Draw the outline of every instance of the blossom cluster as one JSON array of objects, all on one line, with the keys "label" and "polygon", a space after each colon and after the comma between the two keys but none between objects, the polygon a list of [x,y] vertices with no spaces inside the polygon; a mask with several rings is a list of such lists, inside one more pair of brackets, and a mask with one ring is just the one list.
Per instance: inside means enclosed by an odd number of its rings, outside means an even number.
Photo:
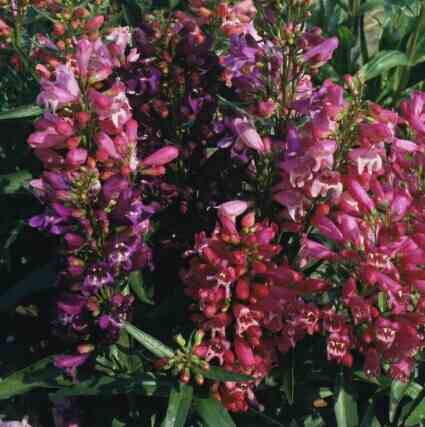
[{"label": "blossom cluster", "polygon": [[74,375],[75,368],[84,362],[96,345],[116,341],[122,323],[128,316],[135,298],[128,292],[128,276],[133,271],[152,266],[151,250],[145,241],[150,229],[150,216],[160,208],[158,204],[145,202],[143,191],[144,181],[164,175],[166,166],[178,156],[178,148],[168,144],[152,152],[140,144],[137,121],[132,117],[132,110],[126,94],[126,84],[113,76],[116,70],[127,65],[138,54],[134,51],[126,52],[130,39],[129,29],[125,27],[112,28],[104,38],[98,32],[104,20],[98,16],[90,19],[97,24],[89,29],[89,35],[76,40],[74,54],[64,63],[58,63],[53,70],[41,63],[36,66],[42,75],[41,90],[36,102],[47,110],[35,124],[35,130],[28,139],[29,144],[43,164],[44,170],[40,178],[30,182],[36,195],[46,206],[45,212],[32,218],[29,225],[63,237],[66,267],[57,280],[62,293],[57,303],[56,329],[65,334],[77,344],[78,353],[70,356],[59,356],[55,363]]},{"label": "blossom cluster", "polygon": [[312,289],[327,289],[326,282],[315,279],[304,279],[303,275],[290,268],[287,262],[275,263],[274,259],[282,252],[282,246],[275,243],[278,231],[277,225],[267,221],[255,222],[255,213],[249,212],[242,217],[240,231],[228,212],[239,213],[244,204],[240,201],[232,201],[221,206],[220,222],[209,238],[204,232],[196,236],[196,242],[188,268],[182,272],[182,279],[185,285],[185,293],[194,300],[191,318],[208,336],[195,350],[196,355],[224,367],[228,371],[250,375],[253,379],[252,383],[225,382],[221,384],[213,384],[212,390],[230,411],[246,411],[249,404],[262,407],[256,400],[253,388],[263,380],[277,363],[277,352],[286,352],[307,334],[311,335],[319,329],[319,309],[303,300],[302,295]]}]

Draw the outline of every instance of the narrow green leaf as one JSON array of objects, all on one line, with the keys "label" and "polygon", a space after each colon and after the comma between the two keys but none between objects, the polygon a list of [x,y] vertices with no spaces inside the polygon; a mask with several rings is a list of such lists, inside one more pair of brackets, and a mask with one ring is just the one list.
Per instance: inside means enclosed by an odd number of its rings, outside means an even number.
[{"label": "narrow green leaf", "polygon": [[211,398],[206,399],[195,399],[195,408],[198,414],[201,418],[205,426],[206,427],[236,427],[236,425],[227,411],[220,402]]},{"label": "narrow green leaf", "polygon": [[112,420],[111,427],[125,427],[126,425],[125,423],[116,418],[115,418]]},{"label": "narrow green leaf", "polygon": [[125,321],[124,325],[125,329],[133,338],[158,357],[161,358],[163,357],[170,358],[175,354],[172,349],[164,344],[160,341],[148,334],[142,331],[133,325]]},{"label": "narrow green leaf", "polygon": [[150,396],[154,395],[167,395],[168,383],[164,382],[159,382],[155,377],[145,374],[129,378],[124,377],[101,376],[81,381],[77,384],[60,390],[53,394],[53,397],[58,398],[77,396],[95,396],[102,395],[107,396],[132,393]]},{"label": "narrow green leaf", "polygon": [[58,388],[62,385],[68,384],[68,380],[62,380],[63,376],[63,371],[57,368],[53,364],[53,360],[54,356],[50,356],[35,363],[4,378],[0,382],[0,400],[8,399],[14,396],[26,393],[34,389],[41,388]]},{"label": "narrow green leaf", "polygon": [[421,421],[425,419],[425,398],[423,398],[416,406],[407,418],[405,422],[405,427],[413,427],[418,425]]},{"label": "narrow green leaf", "polygon": [[210,370],[205,370],[198,368],[194,367],[193,370],[197,373],[208,379],[223,381],[230,381],[245,382],[252,381],[255,379],[247,375],[227,371],[222,368],[214,366],[210,366]]},{"label": "narrow green leaf", "polygon": [[0,312],[5,311],[14,306],[23,298],[33,293],[53,287],[56,279],[56,272],[52,264],[49,264],[35,271],[0,296]]},{"label": "narrow green leaf", "polygon": [[139,271],[135,271],[129,274],[129,283],[130,287],[134,294],[138,297],[141,302],[151,305],[155,305],[151,298],[148,296],[145,288],[144,285],[142,273]]},{"label": "narrow green leaf", "polygon": [[399,381],[393,380],[390,391],[389,415],[389,419],[391,423],[394,421],[396,413],[398,407],[400,402],[405,394],[409,385],[408,383],[403,383]]},{"label": "narrow green leaf", "polygon": [[407,56],[402,52],[395,50],[379,51],[371,60],[362,67],[360,69],[356,74],[356,76],[361,82],[365,82],[379,76],[383,73],[395,67],[400,66],[405,66],[409,65],[409,60]]},{"label": "narrow green leaf", "polygon": [[161,426],[162,427],[185,427],[186,420],[192,403],[193,395],[193,387],[179,382],[179,385],[175,387],[171,390],[166,416]]},{"label": "narrow green leaf", "polygon": [[295,387],[295,369],[294,362],[295,364],[293,353],[291,356],[290,362],[283,371],[282,385],[283,391],[290,405],[293,405],[294,401]]},{"label": "narrow green leaf", "polygon": [[4,120],[17,119],[33,117],[41,115],[43,113],[43,109],[36,105],[30,105],[28,106],[24,106],[14,109],[2,112],[0,112],[0,120]]},{"label": "narrow green leaf", "polygon": [[361,427],[381,427],[381,425],[377,418],[375,414],[376,412],[373,400],[370,400],[369,403],[366,413],[364,417],[360,426]]},{"label": "narrow green leaf", "polygon": [[348,391],[342,374],[340,374],[337,380],[336,395],[336,399],[334,407],[338,427],[357,427],[359,423],[358,420],[357,404],[353,396]]}]

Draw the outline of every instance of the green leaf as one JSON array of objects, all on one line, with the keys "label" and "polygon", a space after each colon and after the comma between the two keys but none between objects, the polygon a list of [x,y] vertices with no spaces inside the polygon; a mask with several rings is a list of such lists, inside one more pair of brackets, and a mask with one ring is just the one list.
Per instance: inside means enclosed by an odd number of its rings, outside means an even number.
[{"label": "green leaf", "polygon": [[294,364],[295,362],[293,352],[291,355],[290,362],[285,367],[283,371],[282,386],[283,391],[290,405],[294,405],[295,383],[295,368]]},{"label": "green leaf", "polygon": [[195,399],[195,407],[196,411],[204,423],[205,427],[236,427],[236,425],[227,411],[220,402],[211,398],[206,399]]},{"label": "green leaf", "polygon": [[136,294],[140,301],[147,304],[152,305],[154,305],[154,303],[150,297],[148,296],[145,288],[144,285],[142,273],[139,271],[135,271],[129,274],[129,283],[130,287],[134,294]]},{"label": "green leaf", "polygon": [[413,381],[411,382],[410,382],[406,390],[405,395],[409,396],[411,399],[416,400],[420,394],[424,389],[425,388],[421,385]]},{"label": "green leaf", "polygon": [[337,380],[336,395],[336,399],[334,407],[334,411],[336,416],[337,422],[337,427],[357,427],[359,423],[358,420],[357,404],[356,401],[347,389],[344,379],[343,374],[340,374]]},{"label": "green leaf", "polygon": [[115,417],[112,421],[111,427],[125,427],[126,425],[125,423],[116,418]]},{"label": "green leaf", "polygon": [[160,341],[148,334],[142,331],[133,325],[125,321],[124,325],[125,329],[133,338],[158,357],[160,358],[164,357],[169,358],[173,357],[174,351],[169,347],[164,344]]},{"label": "green leaf", "polygon": [[0,312],[15,306],[21,299],[33,293],[53,287],[56,279],[56,272],[52,264],[48,264],[40,269],[36,270],[24,279],[4,293],[0,298]]},{"label": "green leaf", "polygon": [[253,381],[254,379],[253,377],[246,375],[227,371],[222,368],[214,366],[210,366],[210,370],[205,370],[195,367],[192,369],[197,373],[208,379],[223,381],[231,381],[244,382]]},{"label": "green leaf", "polygon": [[363,370],[358,370],[353,372],[353,375],[354,379],[376,385],[383,388],[387,388],[391,386],[391,379],[390,379],[386,377],[382,376],[378,378],[371,376],[365,374]]},{"label": "green leaf", "polygon": [[326,425],[325,421],[323,419],[320,415],[309,415],[304,421],[303,423],[304,427],[325,427]]},{"label": "green leaf", "polygon": [[389,419],[391,423],[394,421],[396,413],[398,407],[400,402],[405,394],[409,385],[408,383],[403,383],[399,381],[393,380],[391,386],[390,392],[389,415]]},{"label": "green leaf", "polygon": [[179,5],[180,1],[181,0],[169,0],[168,4],[170,9],[174,9]]},{"label": "green leaf", "polygon": [[383,7],[385,2],[385,0],[368,0],[361,5],[359,11],[359,15],[362,15],[375,9],[379,7]]},{"label": "green leaf", "polygon": [[369,403],[366,413],[364,417],[360,426],[361,427],[381,427],[381,425],[377,418],[375,414],[376,412],[373,400],[370,400]]},{"label": "green leaf", "polygon": [[50,356],[35,363],[4,378],[0,382],[0,400],[7,399],[17,395],[23,394],[38,388],[59,388],[60,386],[69,384],[71,383],[63,378],[63,371],[57,368],[53,364],[53,360],[54,356]]},{"label": "green leaf", "polygon": [[402,52],[395,50],[389,50],[387,51],[380,51],[367,63],[356,73],[356,77],[363,83],[374,78],[379,76],[385,72],[395,67],[400,66],[405,66],[409,65],[409,60],[407,56]]},{"label": "green leaf", "polygon": [[15,193],[22,188],[26,188],[29,182],[32,178],[32,174],[25,170],[20,171],[10,174],[4,175],[0,175],[0,192],[7,194],[11,194]]},{"label": "green leaf", "polygon": [[41,115],[43,113],[43,109],[36,105],[30,105],[28,106],[24,106],[13,109],[8,111],[0,112],[0,120],[4,120],[17,119],[33,117]]},{"label": "green leaf", "polygon": [[423,398],[417,405],[410,414],[407,418],[405,422],[405,427],[412,427],[416,426],[420,422],[425,419],[425,398]]},{"label": "green leaf", "polygon": [[192,403],[193,395],[193,387],[179,382],[179,385],[175,387],[171,390],[166,416],[161,426],[162,427],[185,427],[186,420]]},{"label": "green leaf", "polygon": [[77,396],[97,396],[102,395],[107,396],[132,393],[140,394],[149,396],[156,395],[166,395],[170,383],[164,382],[160,382],[152,375],[144,374],[129,378],[125,377],[100,376],[84,380],[73,386],[64,388],[53,394],[53,398],[59,398]]}]

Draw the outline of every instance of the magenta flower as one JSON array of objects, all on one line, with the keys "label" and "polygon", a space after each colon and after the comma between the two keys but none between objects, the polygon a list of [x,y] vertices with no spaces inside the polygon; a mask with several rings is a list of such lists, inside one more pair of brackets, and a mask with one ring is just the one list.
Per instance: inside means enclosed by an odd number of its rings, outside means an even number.
[{"label": "magenta flower", "polygon": [[69,355],[57,356],[54,361],[54,365],[59,368],[64,369],[71,377],[75,379],[76,373],[77,368],[84,364],[87,360],[89,356],[86,353],[81,355]]},{"label": "magenta flower", "polygon": [[55,83],[46,79],[41,79],[41,86],[42,90],[37,99],[38,104],[55,112],[56,110],[73,103],[79,102],[80,98],[80,87],[71,69],[64,65],[59,65],[55,72],[56,76]]}]

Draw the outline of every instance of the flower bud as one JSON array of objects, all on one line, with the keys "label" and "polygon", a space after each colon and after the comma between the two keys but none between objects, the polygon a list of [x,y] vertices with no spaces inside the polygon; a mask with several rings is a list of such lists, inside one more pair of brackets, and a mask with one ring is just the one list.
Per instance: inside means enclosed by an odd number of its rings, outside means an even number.
[{"label": "flower bud", "polygon": [[86,31],[90,32],[94,32],[100,29],[102,26],[105,20],[104,16],[100,15],[98,15],[91,19],[87,22],[85,27]]},{"label": "flower bud", "polygon": [[242,300],[246,300],[249,298],[250,294],[250,289],[249,285],[245,280],[241,279],[237,282],[235,292],[238,299]]},{"label": "flower bud", "polygon": [[189,369],[185,368],[180,374],[179,379],[180,377],[180,381],[186,384],[189,383],[191,377]]},{"label": "flower bud", "polygon": [[80,344],[77,349],[80,354],[86,354],[90,353],[95,349],[94,345],[90,344]]},{"label": "flower bud", "polygon": [[195,334],[193,343],[195,347],[196,346],[199,346],[202,342],[205,335],[205,331],[201,329],[198,329]]},{"label": "flower bud", "polygon": [[155,166],[153,167],[159,166],[163,166],[177,158],[179,154],[179,150],[175,147],[171,146],[167,146],[158,150],[146,158],[141,162],[144,167]]},{"label": "flower bud", "polygon": [[244,215],[241,221],[241,224],[243,228],[252,228],[255,224],[255,212],[252,211]]}]

